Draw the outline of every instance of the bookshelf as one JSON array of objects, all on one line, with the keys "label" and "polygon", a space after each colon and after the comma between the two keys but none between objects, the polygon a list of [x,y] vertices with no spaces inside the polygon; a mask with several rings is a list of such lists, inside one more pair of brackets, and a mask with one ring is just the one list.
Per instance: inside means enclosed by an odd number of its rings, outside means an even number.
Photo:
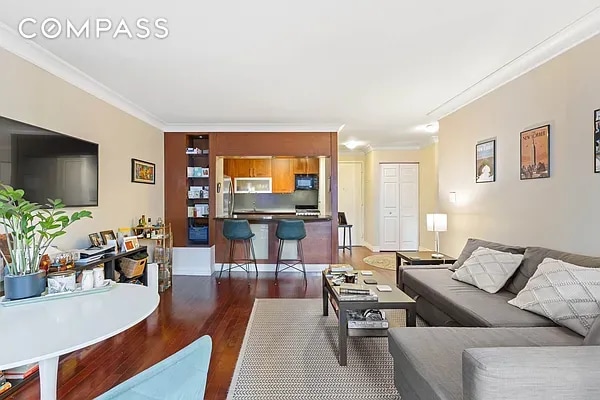
[{"label": "bookshelf", "polygon": [[187,214],[188,220],[187,243],[189,247],[205,246],[209,246],[209,215],[210,183],[209,178],[210,174],[209,135],[205,134],[203,135],[188,135],[186,151],[187,159]]}]

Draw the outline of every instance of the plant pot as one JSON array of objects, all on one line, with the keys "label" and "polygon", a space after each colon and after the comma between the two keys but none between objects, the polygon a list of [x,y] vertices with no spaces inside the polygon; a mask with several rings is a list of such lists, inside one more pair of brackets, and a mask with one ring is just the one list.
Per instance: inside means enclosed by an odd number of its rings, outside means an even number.
[{"label": "plant pot", "polygon": [[46,272],[42,270],[36,273],[24,275],[6,275],[4,278],[4,285],[5,299],[14,300],[40,296],[46,289]]}]

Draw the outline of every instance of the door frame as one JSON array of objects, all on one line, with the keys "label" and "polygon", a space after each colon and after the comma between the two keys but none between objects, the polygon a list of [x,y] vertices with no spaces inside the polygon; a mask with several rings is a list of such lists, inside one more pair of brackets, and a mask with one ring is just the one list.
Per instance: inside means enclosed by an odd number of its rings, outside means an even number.
[{"label": "door frame", "polygon": [[[361,193],[360,200],[361,201],[360,208],[360,226],[362,230],[360,233],[360,235],[358,242],[354,236],[353,239],[353,246],[363,246],[365,242],[364,236],[365,232],[365,189],[364,191],[365,183],[365,166],[363,161],[338,161],[338,191],[339,189],[339,165],[344,164],[356,164],[360,165],[361,169],[360,186]],[[337,214],[336,216],[331,216],[337,218]],[[339,203],[339,197],[338,199],[338,205]],[[356,233],[355,231],[355,236],[357,236]]]},{"label": "door frame", "polygon": [[380,162],[379,164],[377,177],[378,181],[378,192],[380,199],[378,203],[377,218],[377,222],[379,226],[377,244],[375,252],[388,252],[392,250],[381,250],[381,245],[383,234],[383,200],[382,169],[382,165],[416,165],[417,167],[417,210],[418,217],[417,230],[418,246],[417,250],[421,249],[421,209],[420,207],[421,183],[420,179],[421,173],[420,163],[416,161],[415,162],[405,161],[403,162]]}]

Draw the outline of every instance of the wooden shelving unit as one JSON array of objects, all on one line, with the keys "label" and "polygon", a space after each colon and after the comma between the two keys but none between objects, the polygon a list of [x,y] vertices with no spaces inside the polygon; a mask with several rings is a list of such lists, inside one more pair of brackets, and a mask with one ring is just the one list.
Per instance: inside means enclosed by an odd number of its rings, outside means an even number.
[{"label": "wooden shelving unit", "polygon": [[[146,240],[151,240],[155,242],[153,253],[152,262],[158,264],[159,291],[163,292],[172,286],[172,266],[173,244],[173,236],[170,222],[162,226],[136,227],[132,228],[134,230],[135,234]],[[148,233],[150,234],[148,238]]]}]

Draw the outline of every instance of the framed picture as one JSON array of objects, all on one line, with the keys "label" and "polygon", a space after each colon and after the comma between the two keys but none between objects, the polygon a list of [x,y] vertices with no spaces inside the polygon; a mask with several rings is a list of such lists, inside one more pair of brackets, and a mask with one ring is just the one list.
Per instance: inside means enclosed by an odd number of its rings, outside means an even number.
[{"label": "framed picture", "polygon": [[132,182],[150,184],[155,184],[155,165],[156,164],[136,159],[132,159],[132,176],[131,178]]},{"label": "framed picture", "polygon": [[530,179],[547,178],[550,176],[550,125],[546,125],[540,127],[528,130],[520,133],[520,180]]},{"label": "framed picture", "polygon": [[115,231],[110,230],[99,232],[104,244],[108,244],[108,241],[111,240],[116,240],[116,236],[114,232]]},{"label": "framed picture", "polygon": [[476,143],[476,183],[495,182],[495,146],[496,140],[492,139]]},{"label": "framed picture", "polygon": [[594,151],[595,155],[594,160],[595,158],[594,171],[596,173],[600,173],[600,109],[594,110]]},{"label": "framed picture", "polygon": [[137,237],[135,236],[131,236],[129,237],[125,237],[124,240],[123,244],[126,252],[127,251],[133,250],[139,247],[139,242]]},{"label": "framed picture", "polygon": [[90,242],[92,247],[99,247],[103,245],[102,240],[99,234],[97,233],[88,234]]}]

